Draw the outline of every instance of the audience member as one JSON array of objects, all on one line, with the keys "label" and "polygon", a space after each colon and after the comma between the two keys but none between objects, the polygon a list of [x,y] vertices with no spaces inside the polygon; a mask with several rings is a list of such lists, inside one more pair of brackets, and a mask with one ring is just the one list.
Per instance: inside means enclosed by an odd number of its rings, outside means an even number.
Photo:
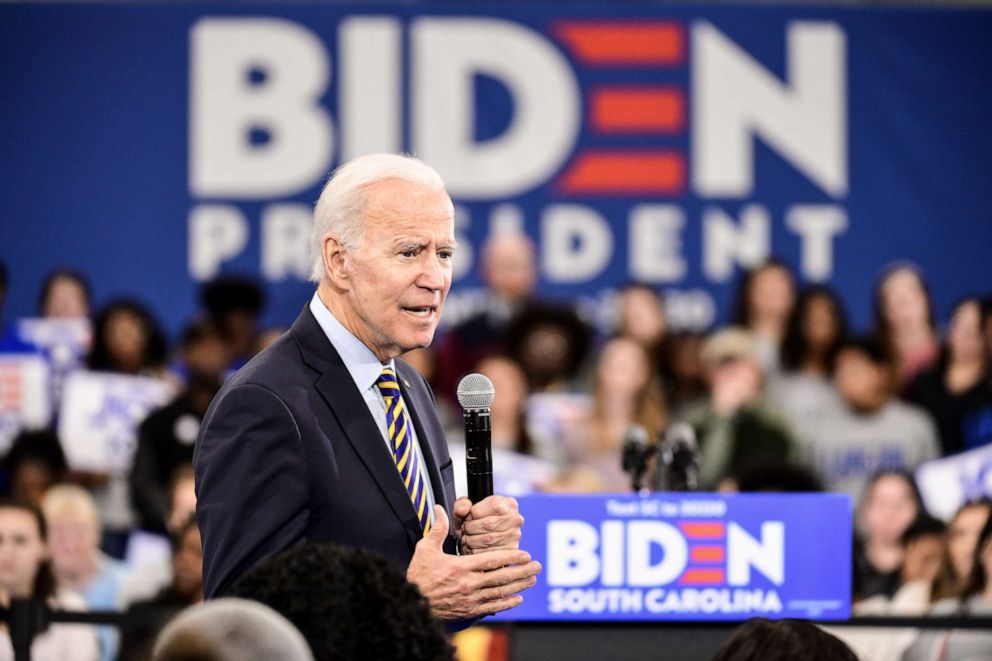
[{"label": "audience member", "polygon": [[68,269],[59,269],[50,273],[46,278],[41,287],[38,307],[40,316],[47,318],[65,318],[76,319],[89,317],[91,299],[90,288],[85,277],[77,271]]},{"label": "audience member", "polygon": [[713,334],[703,348],[702,359],[709,380],[710,394],[706,400],[686,409],[681,417],[695,429],[701,455],[699,478],[701,488],[714,489],[726,478],[735,478],[745,471],[764,463],[782,462],[795,455],[793,437],[781,414],[768,403],[764,395],[764,374],[758,360],[756,344],[751,334],[744,329],[732,327]]},{"label": "audience member", "polygon": [[265,304],[264,292],[258,284],[250,278],[235,276],[220,276],[205,284],[201,289],[201,302],[209,320],[220,330],[228,347],[231,357],[230,369],[236,370],[245,364],[255,353],[259,334],[258,323]]},{"label": "audience member", "polygon": [[482,359],[494,353],[505,350],[505,334],[508,324],[531,298],[537,277],[536,257],[534,244],[528,236],[519,232],[495,232],[482,246],[478,272],[486,290],[481,310],[451,328],[439,341],[440,368],[438,375],[438,385],[442,394],[452,402],[456,401],[455,392],[458,381]]},{"label": "audience member", "polygon": [[766,374],[773,374],[778,370],[780,347],[785,336],[787,323],[795,301],[795,281],[789,266],[778,259],[770,259],[762,265],[748,271],[741,280],[732,317],[732,323],[751,332],[755,340],[758,362]]},{"label": "audience member", "polygon": [[963,504],[955,514],[948,526],[946,541],[946,551],[941,569],[932,584],[930,600],[932,602],[958,595],[965,589],[967,580],[973,569],[973,558],[982,528],[992,515],[992,501],[986,498]]},{"label": "audience member", "polygon": [[621,289],[619,297],[619,314],[617,326],[617,335],[631,339],[640,344],[647,351],[653,370],[661,364],[664,344],[667,336],[667,322],[662,295],[657,289],[645,284],[631,284]]},{"label": "audience member", "polygon": [[846,316],[841,302],[829,288],[816,285],[803,289],[790,316],[781,350],[781,372],[770,379],[769,398],[785,416],[798,440],[805,445],[815,429],[840,406],[840,400],[830,381],[837,350],[847,333]]},{"label": "audience member", "polygon": [[[0,606],[9,607],[12,598],[31,598],[45,601],[50,608],[69,610],[85,610],[85,602],[75,593],[57,587],[49,557],[47,525],[41,511],[36,505],[16,500],[0,500],[0,599]],[[33,661],[97,661],[100,657],[95,630],[91,626],[72,624],[51,624],[34,637],[30,650]],[[0,661],[13,660],[13,650],[8,627],[0,629]]]},{"label": "audience member", "polygon": [[226,598],[192,606],[181,612],[163,629],[154,646],[152,661],[270,661],[277,659],[284,661],[313,661],[313,656],[300,632],[282,616],[263,604],[247,600]]},{"label": "audience member", "polygon": [[894,391],[894,364],[883,344],[867,339],[846,339],[839,347],[833,379],[844,405],[823,418],[820,424],[807,433],[807,458],[818,471],[828,490],[848,492],[855,501],[864,491],[865,482],[872,474],[889,469],[913,470],[921,463],[939,456],[935,425],[924,410],[896,399]]},{"label": "audience member", "polygon": [[[930,611],[932,615],[974,615],[986,617],[992,616],[992,517],[988,517],[981,531],[972,558],[972,568],[963,590],[959,595],[937,602]],[[992,632],[980,630],[966,630],[955,629],[944,631],[924,631],[903,656],[904,661],[928,661],[932,659],[950,659],[968,661],[981,661],[992,657]]]},{"label": "audience member", "polygon": [[97,315],[94,325],[93,345],[87,360],[88,367],[93,370],[114,372],[133,375],[163,376],[167,353],[165,338],[159,326],[147,309],[139,302],[128,299],[119,299],[104,306]]},{"label": "audience member", "polygon": [[573,426],[564,439],[568,463],[587,466],[597,473],[605,491],[625,491],[630,489],[630,479],[621,467],[621,452],[625,434],[635,425],[643,428],[649,440],[654,441],[659,437],[667,421],[667,415],[659,381],[651,368],[650,358],[644,346],[630,338],[620,336],[607,342],[601,351],[596,371],[591,411],[588,418]]},{"label": "audience member", "polygon": [[129,478],[131,495],[142,528],[156,532],[166,532],[165,519],[169,510],[169,483],[177,468],[192,462],[195,443],[203,416],[221,385],[230,357],[217,328],[211,322],[201,321],[192,324],[184,331],[180,344],[182,370],[185,375],[185,385],[176,398],[165,406],[151,413],[139,427],[134,462]]},{"label": "audience member", "polygon": [[155,639],[168,621],[185,608],[203,601],[202,558],[202,549],[199,530],[194,517],[189,517],[174,538],[172,565],[173,575],[172,583],[150,599],[133,603],[126,611],[121,630],[121,648],[120,661],[142,661],[150,657]]},{"label": "audience member", "polygon": [[686,407],[706,398],[708,392],[704,367],[702,363],[702,349],[706,338],[700,333],[687,331],[675,334],[669,337],[665,344],[661,366],[661,372],[668,404],[673,413],[677,415]]},{"label": "audience member", "polygon": [[534,392],[567,392],[580,390],[579,381],[590,348],[591,330],[574,309],[566,305],[533,303],[524,306],[506,328],[505,335],[508,354],[520,364],[527,376],[530,389]]},{"label": "audience member", "polygon": [[900,574],[905,556],[905,548],[901,541],[905,532],[924,510],[918,489],[911,475],[900,471],[888,471],[876,474],[869,480],[857,514],[855,546],[853,556],[852,597],[856,602],[880,594],[890,599],[901,586]]},{"label": "audience member", "polygon": [[[126,575],[126,570],[123,564],[105,555],[99,550],[100,536],[100,523],[96,506],[88,492],[75,485],[56,485],[46,493],[42,506],[48,528],[52,568],[57,586],[80,594],[89,610],[116,610],[120,587]],[[117,630],[111,626],[98,627],[101,660],[110,661],[116,658],[118,639]]]},{"label": "audience member", "polygon": [[59,439],[54,432],[47,430],[27,430],[18,434],[3,462],[5,473],[7,477],[6,493],[15,499],[24,501],[40,507],[45,493],[51,486],[65,480],[67,472],[67,462]]},{"label": "audience member", "polygon": [[20,338],[15,325],[9,323],[4,315],[4,311],[9,285],[9,275],[5,264],[0,260],[0,353],[35,353],[35,347]]},{"label": "audience member", "polygon": [[453,651],[444,634],[440,622],[432,616],[428,602],[400,571],[379,556],[367,550],[331,545],[304,544],[280,553],[260,563],[235,583],[229,596],[255,600],[269,606],[292,622],[306,639],[317,661],[342,661],[371,659],[420,660],[453,659]]},{"label": "audience member", "polygon": [[734,634],[720,649],[712,661],[810,661],[857,661],[857,657],[841,640],[812,624],[801,620],[786,619],[775,621],[762,618],[752,618],[739,627]]},{"label": "audience member", "polygon": [[970,448],[965,445],[965,420],[969,414],[990,402],[989,357],[986,352],[982,333],[980,301],[976,298],[968,298],[959,303],[954,309],[947,332],[946,341],[933,368],[924,371],[909,387],[908,396],[910,400],[926,409],[937,422],[943,454],[951,454]]},{"label": "audience member", "polygon": [[936,578],[940,570],[946,545],[947,526],[943,521],[925,514],[918,517],[903,534],[900,541],[904,549],[904,557],[900,575],[902,586],[915,582],[932,583]]},{"label": "audience member", "polygon": [[[120,590],[119,605],[124,608],[139,601],[150,599],[170,585],[173,579],[172,560],[170,552],[158,553],[159,545],[151,543],[159,539],[158,535],[148,535],[152,539],[144,541],[144,545],[152,547],[141,557],[129,558],[135,568],[126,579]],[[194,472],[191,462],[177,467],[170,479],[168,503],[169,509],[165,522],[165,526],[169,540],[175,539],[189,520],[195,516],[196,497]],[[144,534],[139,532],[136,536],[140,538]],[[137,545],[132,537],[132,547]]]},{"label": "audience member", "polygon": [[937,337],[933,307],[929,292],[922,274],[915,266],[907,263],[900,263],[886,268],[878,279],[874,291],[874,329],[875,339],[883,344],[896,357],[896,388],[900,391],[912,382],[921,371],[931,366],[938,357],[939,345]]},{"label": "audience member", "polygon": [[526,377],[520,365],[512,359],[503,355],[494,355],[482,360],[474,369],[490,379],[497,394],[492,403],[491,411],[492,443],[493,447],[512,451],[522,454],[531,454],[532,442],[525,423],[525,405],[529,392]]}]

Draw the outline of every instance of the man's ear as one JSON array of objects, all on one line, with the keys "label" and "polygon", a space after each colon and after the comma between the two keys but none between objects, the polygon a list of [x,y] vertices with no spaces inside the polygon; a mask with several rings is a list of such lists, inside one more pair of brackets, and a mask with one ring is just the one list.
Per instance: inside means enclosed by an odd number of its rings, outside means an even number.
[{"label": "man's ear", "polygon": [[348,289],[348,264],[349,256],[345,247],[331,234],[325,234],[322,239],[321,249],[325,273],[330,282],[338,289]]}]

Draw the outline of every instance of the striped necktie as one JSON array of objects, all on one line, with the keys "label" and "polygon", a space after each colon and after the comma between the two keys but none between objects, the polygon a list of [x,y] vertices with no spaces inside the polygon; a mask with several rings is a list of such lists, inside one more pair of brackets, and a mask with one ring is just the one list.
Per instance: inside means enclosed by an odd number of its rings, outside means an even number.
[{"label": "striped necktie", "polygon": [[384,368],[376,384],[384,399],[386,407],[386,418],[388,434],[396,467],[411,499],[424,535],[429,531],[431,525],[429,508],[417,453],[414,449],[409,417],[404,407],[395,373],[391,368]]}]

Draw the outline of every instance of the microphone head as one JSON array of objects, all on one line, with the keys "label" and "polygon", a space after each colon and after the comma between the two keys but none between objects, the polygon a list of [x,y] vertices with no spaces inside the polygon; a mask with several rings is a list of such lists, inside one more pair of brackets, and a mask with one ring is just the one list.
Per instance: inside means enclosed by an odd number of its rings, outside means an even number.
[{"label": "microphone head", "polygon": [[490,379],[481,374],[473,373],[462,378],[457,387],[457,398],[462,408],[466,410],[490,410],[495,394],[494,387]]},{"label": "microphone head", "polygon": [[671,447],[684,447],[694,452],[698,449],[695,431],[691,425],[685,422],[680,421],[670,425],[666,431],[664,437],[665,444]]}]

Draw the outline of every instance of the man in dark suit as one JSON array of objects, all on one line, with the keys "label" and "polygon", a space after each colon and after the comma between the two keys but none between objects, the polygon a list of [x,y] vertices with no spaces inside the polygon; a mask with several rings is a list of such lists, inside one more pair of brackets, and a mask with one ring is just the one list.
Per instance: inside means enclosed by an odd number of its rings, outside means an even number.
[{"label": "man in dark suit", "polygon": [[204,418],[195,454],[198,517],[204,545],[204,590],[207,597],[223,594],[237,578],[265,558],[297,544],[331,542],[374,550],[399,566],[428,599],[435,615],[447,621],[464,620],[517,606],[541,567],[518,548],[522,521],[514,499],[494,496],[476,503],[454,499],[453,469],[429,387],[398,355],[431,343],[451,281],[451,261],[455,247],[452,204],[436,171],[413,158],[389,155],[359,157],[338,169],[324,189],[316,206],[312,243],[317,292],[287,334],[257,356],[226,383]]}]

